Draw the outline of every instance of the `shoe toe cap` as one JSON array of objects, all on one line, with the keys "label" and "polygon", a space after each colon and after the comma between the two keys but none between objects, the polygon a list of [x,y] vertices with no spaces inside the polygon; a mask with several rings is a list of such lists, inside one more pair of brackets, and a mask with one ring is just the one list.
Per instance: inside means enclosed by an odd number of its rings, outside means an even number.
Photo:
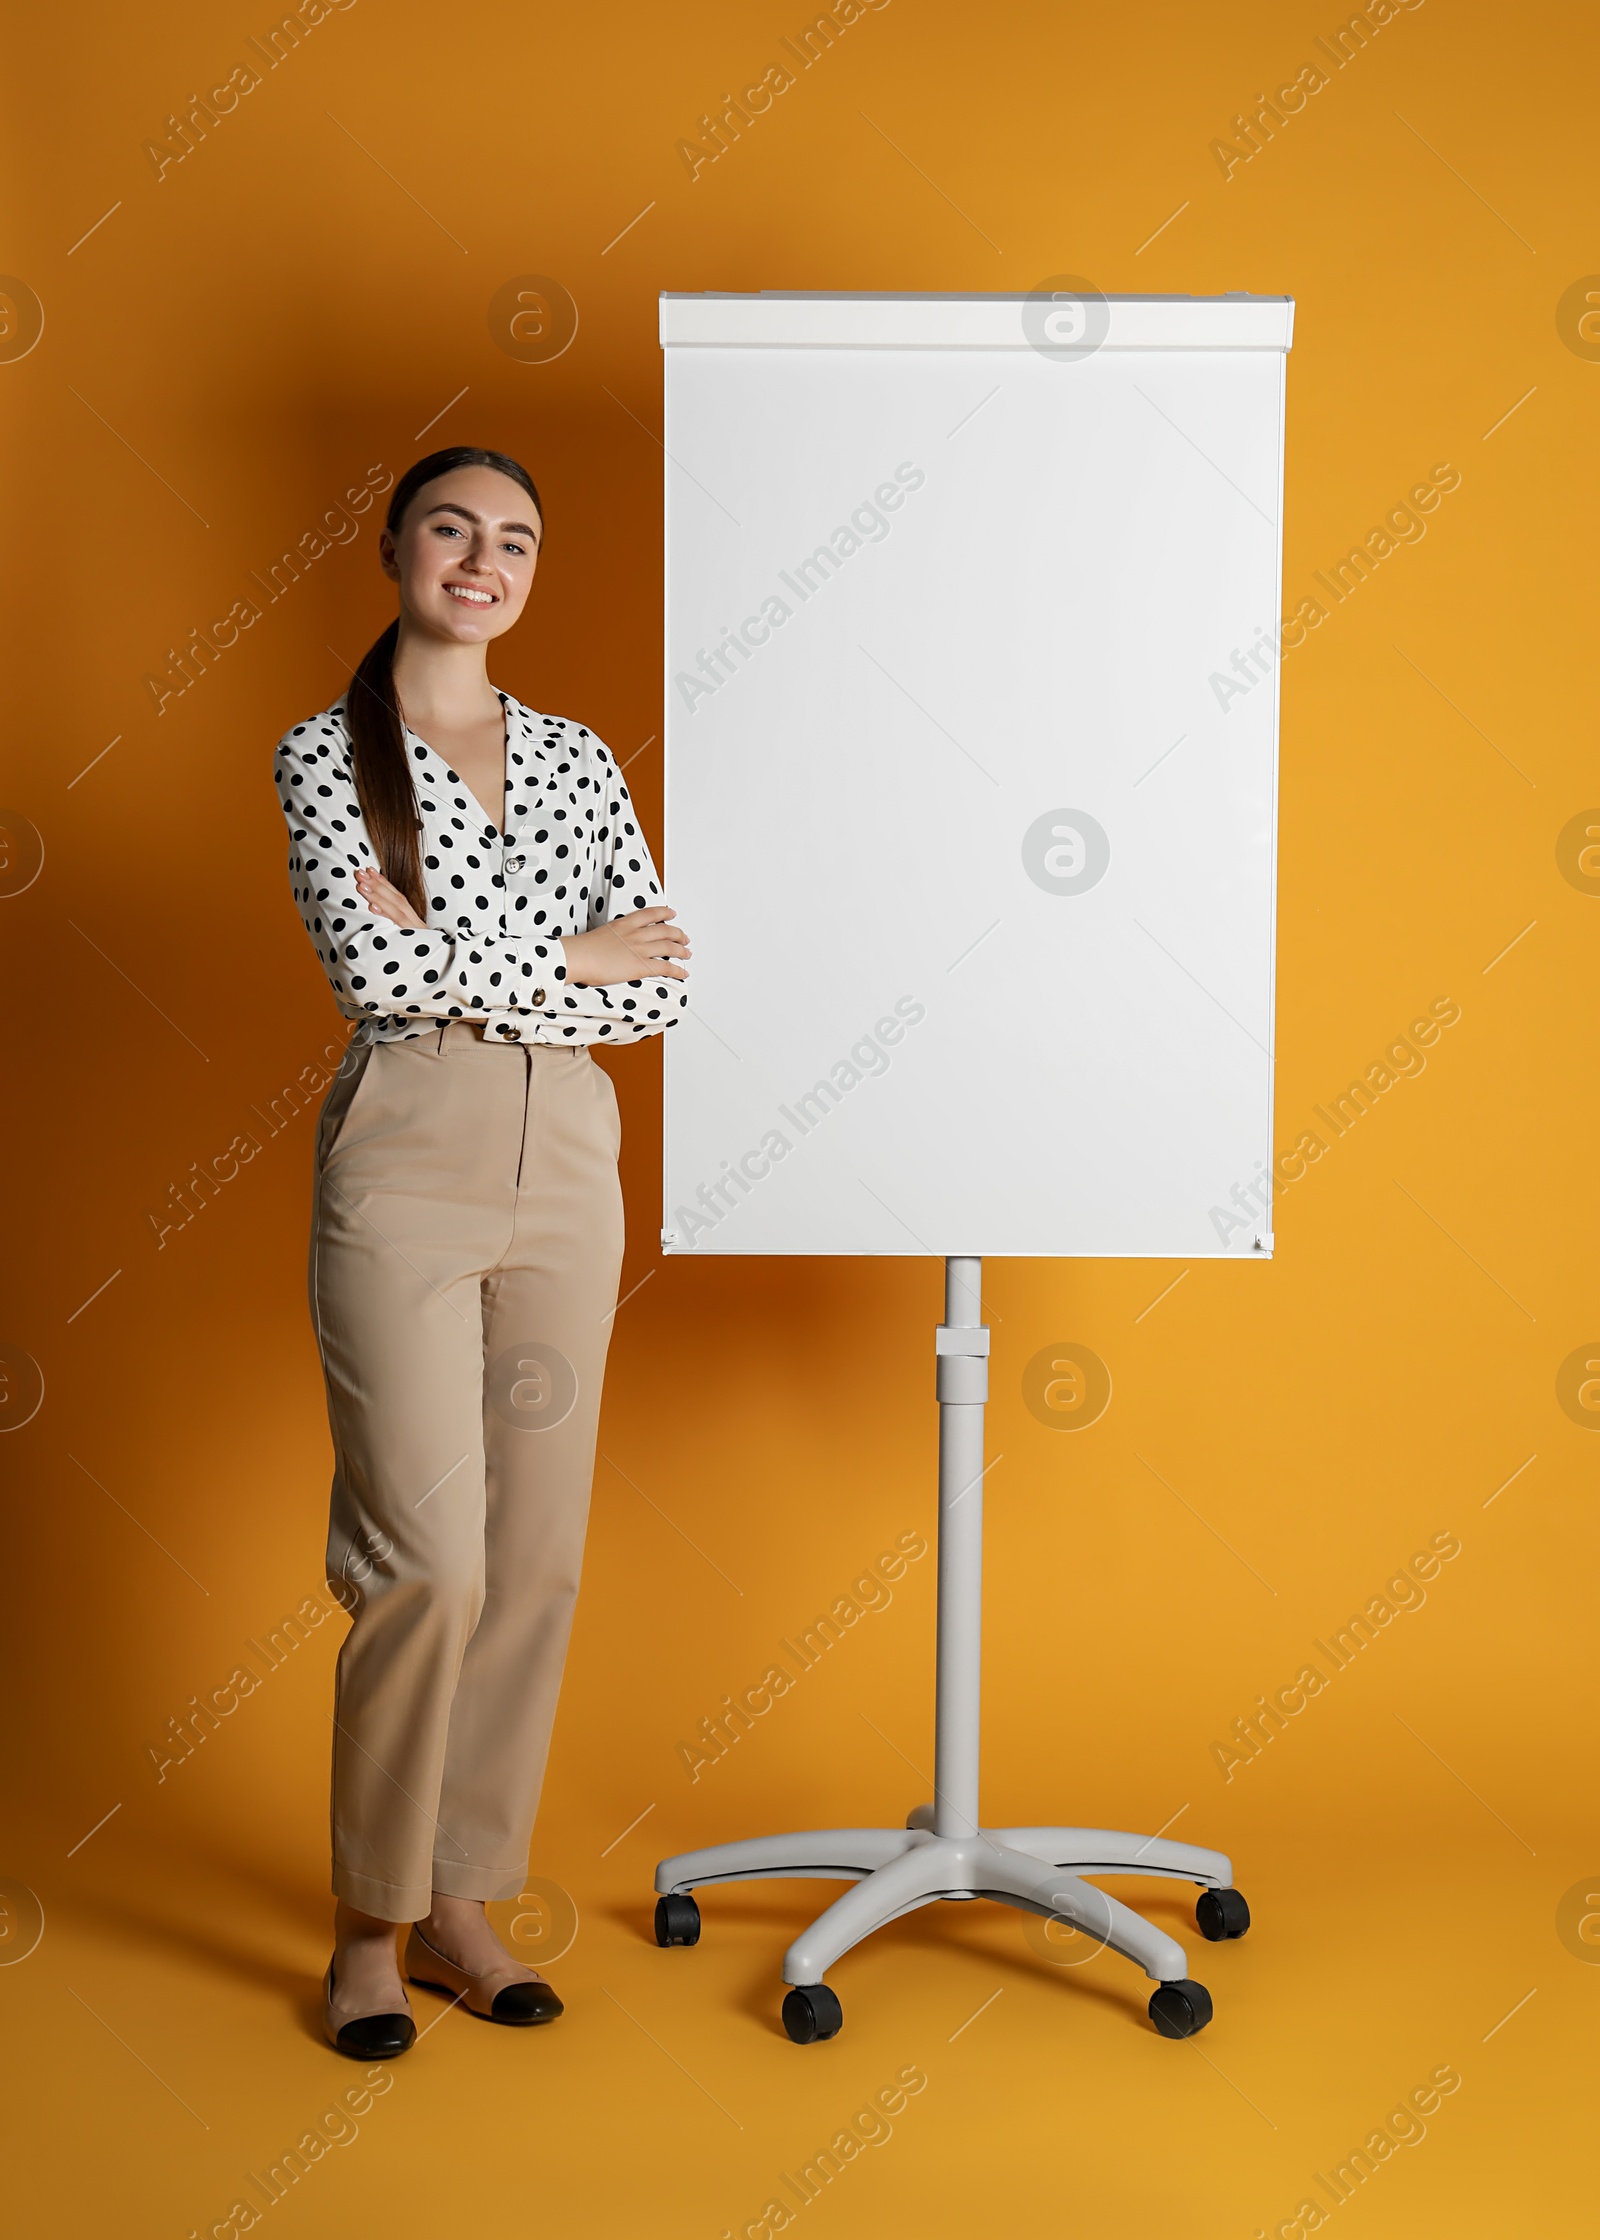
[{"label": "shoe toe cap", "polygon": [[552,2021],[564,2011],[562,2002],[549,1984],[540,1981],[505,1985],[491,2003],[493,2020],[518,2025],[528,2025]]},{"label": "shoe toe cap", "polygon": [[416,2039],[415,2023],[409,2015],[398,2012],[365,2017],[345,2023],[339,2030],[336,2041],[337,2050],[354,2058],[368,2060],[394,2058],[408,2050]]}]

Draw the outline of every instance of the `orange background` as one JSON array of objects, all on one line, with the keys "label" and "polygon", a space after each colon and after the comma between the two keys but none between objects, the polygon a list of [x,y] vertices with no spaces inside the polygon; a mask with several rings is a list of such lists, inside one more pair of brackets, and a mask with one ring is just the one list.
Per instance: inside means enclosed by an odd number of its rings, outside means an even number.
[{"label": "orange background", "polygon": [[[724,1759],[690,1782],[677,1748],[904,1531],[934,1528],[936,1263],[660,1260],[658,1048],[615,1053],[632,1240],[606,1395],[589,1562],[532,1868],[577,1903],[561,2029],[517,2038],[449,2012],[285,2209],[303,2232],[479,2230],[515,2217],[574,2234],[743,2232],[793,2171],[908,2063],[929,2082],[817,2207],[836,2232],[1296,2233],[1295,2205],[1441,2064],[1462,2084],[1360,2191],[1368,2234],[1499,2234],[1572,2217],[1593,2193],[1568,2113],[1591,2048],[1599,1950],[1577,1928],[1600,1857],[1591,1799],[1594,1425],[1558,1405],[1560,1367],[1595,1338],[1591,887],[1563,830],[1598,797],[1588,681],[1595,366],[1560,299],[1593,269],[1595,26],[1580,7],[1419,4],[1396,15],[1231,177],[1210,149],[1244,105],[1294,79],[1338,19],[1298,5],[1082,10],[901,0],[873,9],[693,181],[675,143],[778,60],[803,21],[752,6],[540,10],[360,0],[329,15],[159,180],[143,144],[241,63],[270,20],[229,5],[31,12],[13,26],[5,265],[44,305],[43,337],[0,371],[10,444],[10,846],[43,838],[42,873],[4,903],[17,1016],[6,1408],[20,1413],[37,1363],[44,1404],[11,1436],[8,1910],[4,2001],[20,2230],[206,2234],[358,2076],[320,2042],[314,1990],[329,1944],[325,1797],[334,1617],[161,1782],[147,1748],[320,1581],[330,1450],[303,1285],[312,1119],[303,1113],[161,1249],[148,1215],[317,1058],[339,1021],[290,899],[269,752],[285,726],[326,705],[390,612],[371,514],[160,714],[144,681],[365,472],[454,440],[506,447],[535,471],[550,532],[528,621],[495,658],[499,684],[599,730],[660,836],[659,288],[1023,289],[1068,270],[1109,291],[1292,293],[1285,611],[1439,461],[1461,486],[1285,663],[1277,1142],[1285,1147],[1433,1001],[1461,1006],[1438,1045],[1281,1198],[1270,1266],[993,1261],[985,1814],[1158,1829],[1229,1850],[1257,1923],[1242,1945],[1204,1946],[1179,1885],[1139,1891],[1217,2000],[1203,2039],[1160,2041],[1128,1963],[1052,1966],[1013,1913],[946,1906],[896,1924],[837,1966],[844,2035],[801,2052],[777,2028],[780,1954],[830,1888],[790,1883],[708,1896],[698,1951],[658,1953],[648,1935],[657,1855],[780,1826],[898,1820],[930,1792],[934,1560],[929,1555]],[[1462,1552],[1259,1756],[1224,1779],[1212,1747],[1441,1530]],[[1048,1429],[1023,1404],[1022,1370],[1044,1347],[1078,1345],[1110,1366],[1111,1406],[1081,1432]],[[530,272],[560,281],[581,323],[554,363],[520,364],[490,334],[490,298]]]}]

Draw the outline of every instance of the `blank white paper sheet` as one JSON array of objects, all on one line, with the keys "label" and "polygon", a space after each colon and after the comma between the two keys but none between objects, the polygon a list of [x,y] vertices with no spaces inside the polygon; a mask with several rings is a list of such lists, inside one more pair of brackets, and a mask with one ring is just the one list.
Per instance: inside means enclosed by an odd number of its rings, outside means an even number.
[{"label": "blank white paper sheet", "polygon": [[995,296],[663,296],[666,483],[666,890],[693,942],[690,1015],[666,1038],[664,1249],[674,1253],[1110,1255],[1264,1258],[1270,1251],[1276,769],[1285,369],[1293,305],[1280,297],[1048,299]]}]

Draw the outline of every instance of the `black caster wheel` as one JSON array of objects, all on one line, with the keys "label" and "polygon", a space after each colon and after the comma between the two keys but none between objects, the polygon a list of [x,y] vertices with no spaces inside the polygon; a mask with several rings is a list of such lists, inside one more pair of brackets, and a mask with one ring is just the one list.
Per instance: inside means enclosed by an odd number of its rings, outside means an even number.
[{"label": "black caster wheel", "polygon": [[842,2008],[836,1995],[827,1985],[819,1984],[790,1988],[783,2002],[782,2017],[787,2036],[798,2045],[833,2039],[842,2029]]},{"label": "black caster wheel", "polygon": [[696,1899],[690,1894],[671,1893],[658,1898],[655,1910],[654,1923],[656,1941],[660,1947],[692,1946],[698,1943],[701,1930],[701,1918]]},{"label": "black caster wheel", "polygon": [[1235,1888],[1209,1889],[1202,1892],[1196,1904],[1196,1923],[1203,1937],[1212,1942],[1236,1939],[1247,1933],[1251,1923],[1250,1911],[1244,1896]]},{"label": "black caster wheel", "polygon": [[1152,2022],[1159,2033],[1168,2038],[1181,2039],[1194,2036],[1211,2021],[1213,2013],[1211,1997],[1204,1986],[1189,1978],[1161,1984],[1151,1997],[1148,2010]]}]

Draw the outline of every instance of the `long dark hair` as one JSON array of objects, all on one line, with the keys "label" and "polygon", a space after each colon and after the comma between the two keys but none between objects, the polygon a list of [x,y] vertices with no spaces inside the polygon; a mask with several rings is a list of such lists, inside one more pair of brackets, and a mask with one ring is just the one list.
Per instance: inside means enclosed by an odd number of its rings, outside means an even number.
[{"label": "long dark hair", "polygon": [[[351,738],[354,781],[366,828],[383,875],[408,899],[420,918],[427,919],[427,903],[418,838],[419,822],[414,783],[404,749],[403,726],[393,679],[393,660],[398,638],[398,619],[381,634],[355,669],[346,700],[346,722]],[[392,537],[397,533],[411,500],[424,485],[459,468],[486,467],[513,479],[530,496],[543,533],[543,505],[531,476],[520,463],[499,451],[473,446],[454,446],[426,456],[411,466],[395,485],[384,524]]]}]

